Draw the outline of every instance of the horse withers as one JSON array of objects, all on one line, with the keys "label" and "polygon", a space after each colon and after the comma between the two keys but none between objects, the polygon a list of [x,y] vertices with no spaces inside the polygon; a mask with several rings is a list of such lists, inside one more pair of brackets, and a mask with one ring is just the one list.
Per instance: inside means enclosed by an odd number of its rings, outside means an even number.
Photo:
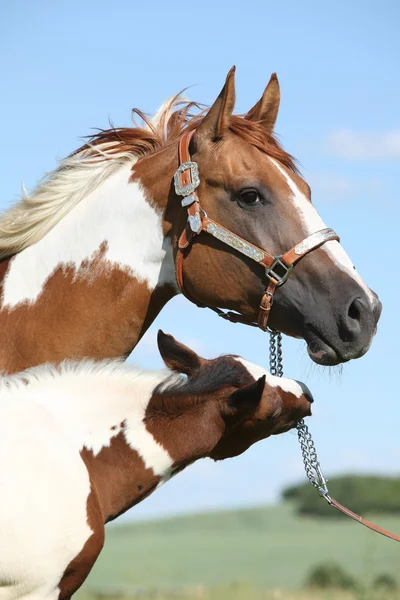
[{"label": "horse withers", "polygon": [[264,369],[231,354],[209,361],[161,331],[158,338],[159,349],[169,371],[145,372],[119,362],[102,362],[64,363],[59,367],[44,365],[0,380],[0,453],[2,467],[0,471],[0,596],[2,600],[32,598],[67,600],[83,583],[101,551],[104,540],[104,525],[145,498],[164,482],[193,462],[203,457],[219,460],[239,455],[257,441],[288,430],[310,413],[311,395],[306,387],[293,380],[271,376]]}]

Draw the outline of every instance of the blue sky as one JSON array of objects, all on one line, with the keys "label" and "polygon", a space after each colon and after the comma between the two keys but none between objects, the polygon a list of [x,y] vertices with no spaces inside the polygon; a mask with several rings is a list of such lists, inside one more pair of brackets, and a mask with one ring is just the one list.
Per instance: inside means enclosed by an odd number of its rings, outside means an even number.
[{"label": "blue sky", "polygon": [[[314,202],[326,222],[340,234],[344,246],[367,283],[378,292],[384,306],[378,333],[368,355],[340,369],[323,369],[310,363],[303,342],[285,339],[285,375],[306,381],[315,396],[314,415],[309,421],[325,472],[399,472],[400,445],[398,429],[400,409],[398,350],[400,333],[398,264],[397,259],[399,232],[400,121],[399,36],[400,6],[396,0],[315,2],[291,0],[281,3],[258,0],[185,3],[174,0],[143,3],[125,0],[57,3],[43,0],[34,3],[16,0],[0,4],[0,70],[1,76],[0,115],[2,135],[0,209],[18,197],[22,180],[29,188],[61,158],[79,146],[79,138],[90,133],[92,127],[107,127],[110,118],[115,125],[129,125],[132,106],[153,113],[165,98],[190,85],[189,97],[210,104],[219,92],[229,67],[237,65],[237,112],[244,112],[255,103],[273,71],[278,72],[283,99],[276,129],[286,149],[299,158],[304,176],[312,186]],[[173,480],[130,514],[131,518],[181,511],[275,501],[282,486],[303,477],[301,455],[294,432],[258,444],[240,458],[216,464],[204,460]],[[223,322],[211,313],[196,308],[180,297],[169,303],[134,353],[131,359],[151,369],[161,364],[155,345],[155,333],[159,326],[209,357],[229,351],[268,365],[268,336],[259,331]]]}]

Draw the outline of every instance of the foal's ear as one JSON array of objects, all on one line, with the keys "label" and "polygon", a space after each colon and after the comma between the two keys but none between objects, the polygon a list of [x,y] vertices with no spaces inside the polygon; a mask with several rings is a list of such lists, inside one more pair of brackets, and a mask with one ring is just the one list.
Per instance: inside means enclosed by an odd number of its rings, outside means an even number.
[{"label": "foal's ear", "polygon": [[205,360],[197,355],[194,351],[177,341],[173,336],[166,334],[160,329],[158,332],[157,341],[160,353],[167,367],[172,370],[190,376],[195,371],[199,369],[204,361]]},{"label": "foal's ear", "polygon": [[245,117],[248,120],[260,122],[263,127],[270,133],[272,133],[274,128],[278,113],[280,102],[280,89],[278,79],[276,73],[273,73],[267,86],[260,100],[249,111]]},{"label": "foal's ear", "polygon": [[235,103],[235,83],[234,81],[235,69],[234,65],[229,72],[226,78],[225,84],[217,98],[209,110],[196,132],[196,139],[200,141],[204,139],[214,140],[222,137],[229,125],[229,120],[233,111]]},{"label": "foal's ear", "polygon": [[255,382],[239,389],[232,393],[229,399],[229,406],[234,409],[240,414],[253,413],[259,405],[264,391],[266,379],[266,375],[264,375]]}]

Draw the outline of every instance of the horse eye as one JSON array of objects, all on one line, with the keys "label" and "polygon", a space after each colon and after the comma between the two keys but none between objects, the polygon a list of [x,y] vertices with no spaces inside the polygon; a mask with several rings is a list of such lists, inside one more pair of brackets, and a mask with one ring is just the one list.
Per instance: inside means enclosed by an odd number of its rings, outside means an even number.
[{"label": "horse eye", "polygon": [[246,205],[252,205],[256,204],[261,201],[260,195],[259,194],[256,190],[250,189],[245,189],[247,190],[242,190],[239,195],[239,198],[242,203]]}]

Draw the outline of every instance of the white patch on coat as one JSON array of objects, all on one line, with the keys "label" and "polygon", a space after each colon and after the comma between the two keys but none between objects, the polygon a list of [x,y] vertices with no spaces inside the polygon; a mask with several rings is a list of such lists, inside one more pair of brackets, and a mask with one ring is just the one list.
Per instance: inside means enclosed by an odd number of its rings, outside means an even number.
[{"label": "white patch on coat", "polygon": [[266,377],[266,382],[269,386],[276,387],[280,387],[285,392],[291,393],[297,397],[300,398],[304,393],[298,382],[292,379],[274,376],[260,366],[252,363],[240,357],[235,357],[235,360],[241,363],[256,380],[260,379],[264,374]]},{"label": "white patch on coat", "polygon": [[120,423],[124,421],[124,433],[128,443],[142,458],[146,466],[166,480],[170,475],[173,462],[169,454],[146,429],[143,418],[154,387],[168,376],[168,372],[141,372],[131,366],[122,365],[119,361],[96,364],[87,361],[82,363],[65,363],[61,367],[43,366],[33,368],[23,373],[0,379],[0,540],[0,599],[56,597],[55,591],[67,565],[77,556],[92,533],[87,521],[87,501],[90,491],[89,475],[79,453],[84,447],[92,450],[95,455],[111,444],[112,438],[121,431]]},{"label": "white patch on coat", "polygon": [[[300,216],[304,231],[305,237],[327,227],[315,208],[305,195],[301,192],[287,171],[274,159],[270,158],[271,161],[278,170],[284,177],[292,193],[291,199]],[[339,242],[333,240],[326,243],[320,248],[327,253],[336,266],[350,277],[355,280],[365,293],[371,304],[375,302],[373,294],[357,272],[349,257]]]},{"label": "white patch on coat", "polygon": [[[143,152],[141,145],[129,144],[116,138],[109,142],[90,141],[80,149],[60,161],[58,167],[43,178],[32,192],[28,193],[23,186],[21,199],[0,214],[0,259],[12,256],[42,239],[60,220],[124,164],[133,164]],[[147,120],[139,126],[151,132],[151,137],[157,136],[160,144],[165,145],[168,140],[169,123],[176,113],[176,109],[181,110],[190,103],[181,95],[175,95],[166,100],[149,123]],[[151,153],[151,146],[145,154]]]},{"label": "white patch on coat", "polygon": [[[80,450],[84,447],[96,455],[105,447],[110,446],[112,439],[120,433],[124,421],[124,435],[131,448],[139,453],[147,468],[151,468],[156,475],[161,475],[172,466],[173,462],[169,454],[153,437],[147,430],[143,421],[153,389],[171,375],[167,370],[151,372],[141,371],[131,365],[126,365],[117,360],[100,362],[84,361],[78,362],[66,361],[59,367],[44,365],[29,369],[20,374],[8,376],[0,381],[1,396],[8,396],[10,402],[15,395],[17,398],[26,397],[50,411],[57,424],[73,442],[74,447]],[[76,396],[81,397],[78,402]]]},{"label": "white patch on coat", "polygon": [[[102,243],[107,242],[107,250],[103,259],[110,261],[112,265],[126,270],[140,282],[145,282],[150,290],[165,283],[175,286],[175,274],[171,243],[163,237],[162,224],[162,211],[156,208],[146,196],[145,189],[137,182],[128,183],[131,172],[132,163],[122,167],[115,173],[110,176],[94,191],[79,203],[40,240],[12,258],[4,281],[2,301],[3,307],[11,309],[23,302],[35,302],[41,293],[46,282],[59,265],[72,266],[78,272],[84,262],[94,258]],[[83,274],[90,278],[90,271]]]},{"label": "white patch on coat", "polygon": [[92,532],[87,522],[87,499],[90,492],[90,485],[88,472],[76,449],[72,447],[68,438],[61,435],[51,413],[29,398],[10,397],[5,392],[0,399],[0,455],[1,459],[0,480],[1,497],[0,502],[0,600],[11,600],[19,598],[45,599],[57,596],[56,591],[66,567],[79,553]]}]

